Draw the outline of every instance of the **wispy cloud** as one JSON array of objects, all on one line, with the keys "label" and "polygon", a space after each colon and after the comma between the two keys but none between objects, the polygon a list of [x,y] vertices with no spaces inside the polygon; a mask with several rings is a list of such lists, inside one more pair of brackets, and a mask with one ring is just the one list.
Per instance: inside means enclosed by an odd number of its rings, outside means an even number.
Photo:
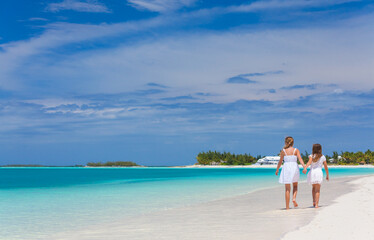
[{"label": "wispy cloud", "polygon": [[146,85],[152,87],[165,88],[169,88],[166,86],[161,84],[150,82],[151,83],[147,83]]},{"label": "wispy cloud", "polygon": [[[374,103],[373,90],[364,92],[358,92],[350,91],[343,94],[329,93],[309,95],[305,97],[292,100],[271,101],[261,100],[241,100],[227,103],[197,102],[190,102],[195,99],[190,96],[178,96],[166,99],[162,98],[144,102],[134,101],[135,96],[126,97],[127,101],[123,101],[121,96],[114,94],[105,94],[106,98],[93,98],[89,96],[83,100],[82,96],[65,100],[50,99],[7,101],[0,101],[0,113],[7,122],[0,127],[1,136],[5,136],[11,132],[22,135],[32,133],[38,135],[54,135],[64,130],[67,135],[80,133],[91,134],[93,129],[100,130],[95,132],[95,136],[130,134],[136,133],[141,134],[147,133],[168,134],[175,131],[184,133],[235,132],[249,133],[275,130],[280,128],[289,129],[302,129],[310,126],[312,122],[318,120],[318,128],[336,127],[337,123],[334,119],[344,119],[344,121],[339,121],[338,125],[348,127],[357,125],[370,126],[372,122]],[[293,119],[291,125],[289,119]]]},{"label": "wispy cloud", "polygon": [[[366,89],[372,87],[370,64],[371,55],[366,53],[370,51],[371,41],[374,37],[368,24],[370,17],[357,23],[348,23],[349,27],[338,24],[339,28],[282,29],[248,32],[240,30],[231,32],[186,34],[180,33],[176,36],[164,36],[147,41],[140,41],[135,44],[119,44],[96,51],[87,50],[70,53],[63,51],[57,56],[53,55],[54,50],[69,45],[69,49],[82,42],[89,43],[103,39],[109,39],[111,43],[116,41],[117,34],[123,39],[131,34],[165,25],[166,18],[156,18],[151,21],[135,22],[107,25],[54,24],[42,35],[29,40],[5,44],[0,55],[1,66],[0,72],[5,71],[0,80],[4,89],[32,87],[35,92],[34,86],[43,81],[49,84],[42,88],[52,93],[84,91],[81,94],[94,93],[99,89],[108,93],[130,91],[137,89],[151,83],[150,87],[161,88],[155,84],[167,86],[176,91],[174,95],[168,95],[164,97],[187,96],[196,92],[209,92],[212,96],[206,96],[210,101],[223,102],[245,99],[274,99],[296,98],[303,96],[305,91],[297,91],[291,95],[279,91],[271,93],[263,89],[279,89],[283,87],[298,85],[310,85],[310,79],[322,79],[315,84],[322,84],[328,79],[330,83],[339,84],[341,89]],[[222,80],[223,76],[235,76],[260,83],[258,84],[228,84]],[[361,43],[348,48],[349,42]],[[348,60],[353,58],[362,59],[356,63]],[[320,93],[331,89],[319,88]],[[353,78],[361,83],[353,85]],[[249,72],[251,73],[235,75],[239,72]],[[283,69],[275,71],[266,71],[269,69]],[[60,88],[49,88],[57,84]],[[300,88],[296,90],[308,89]]]},{"label": "wispy cloud", "polygon": [[306,0],[290,0],[286,1],[282,0],[267,0],[265,1],[256,1],[249,4],[245,4],[234,6],[227,7],[226,10],[228,12],[252,12],[270,10],[278,10],[288,8],[300,8],[309,7],[328,6],[335,5],[352,2],[357,2],[361,0],[312,0],[314,1]]},{"label": "wispy cloud", "polygon": [[178,96],[174,97],[162,98],[161,100],[171,101],[186,100],[192,100],[196,99],[196,98],[190,95],[186,96]]},{"label": "wispy cloud", "polygon": [[256,83],[258,82],[247,78],[245,74],[244,75],[240,75],[232,77],[226,80],[228,81],[226,81],[227,83],[242,84]]},{"label": "wispy cloud", "polygon": [[244,84],[257,83],[259,82],[257,81],[249,78],[252,77],[259,77],[276,74],[280,74],[284,73],[283,71],[279,70],[277,71],[259,72],[242,74],[232,77],[231,77],[225,81],[228,83]]},{"label": "wispy cloud", "polygon": [[282,74],[285,72],[281,70],[277,70],[275,71],[259,72],[253,73],[241,74],[241,76],[250,77],[264,76],[269,75],[278,74]]},{"label": "wispy cloud", "polygon": [[197,1],[195,0],[128,0],[129,4],[134,7],[140,10],[146,10],[154,12],[168,12],[176,10],[184,7],[188,7],[192,5]]},{"label": "wispy cloud", "polygon": [[302,89],[315,90],[319,84],[306,84],[304,85],[297,85],[282,87],[281,89],[285,90],[289,90]]},{"label": "wispy cloud", "polygon": [[[134,34],[177,24],[177,19],[172,16],[161,16],[145,20],[111,24],[100,24],[96,25],[82,24],[56,23],[47,25],[44,33],[27,40],[4,44],[0,53],[0,81],[4,89],[21,89],[25,92],[62,95],[73,92],[78,92],[93,101],[99,101],[112,98],[114,93],[129,91],[125,94],[118,94],[117,102],[148,102],[157,103],[167,100],[189,103],[193,102],[218,104],[235,102],[240,100],[253,101],[263,100],[270,101],[288,101],[307,96],[311,89],[317,94],[332,92],[343,92],[350,89],[361,90],[372,88],[372,71],[370,67],[372,60],[372,42],[374,38],[372,25],[368,24],[373,17],[369,14],[365,19],[343,22],[331,23],[327,26],[308,28],[288,28],[257,30],[238,29],[219,32],[173,32],[132,43],[122,42]],[[80,51],[82,43],[89,46],[96,41],[105,46],[99,50],[84,49]],[[334,86],[324,86],[327,78],[329,82],[339,85],[339,90],[333,90]],[[102,109],[121,109],[127,106],[106,106]],[[259,84],[225,84],[229,82],[255,83]],[[76,46],[78,50],[71,52],[65,51],[65,47],[69,50]],[[286,89],[294,89],[293,94],[284,93]],[[223,82],[222,76],[234,76]],[[322,79],[312,84],[309,79]],[[81,110],[75,113],[88,113],[89,111]],[[276,71],[266,71],[269,69],[283,69]],[[151,89],[138,90],[146,86]],[[238,72],[252,72],[237,75]],[[355,63],[350,59],[359,59]],[[111,44],[118,39],[117,44]]]},{"label": "wispy cloud", "polygon": [[62,2],[52,3],[51,3],[47,6],[46,10],[52,12],[57,12],[65,10],[71,10],[81,12],[105,13],[109,13],[111,12],[105,5],[101,3],[96,0],[63,0]]},{"label": "wispy cloud", "polygon": [[290,86],[286,86],[279,89],[286,90],[295,90],[300,89],[317,90],[315,89],[325,87],[330,88],[335,88],[339,86],[336,84],[318,84],[314,83],[316,84],[299,84]]},{"label": "wispy cloud", "polygon": [[36,17],[34,17],[32,18],[27,19],[30,21],[48,21],[48,19],[44,18]]}]

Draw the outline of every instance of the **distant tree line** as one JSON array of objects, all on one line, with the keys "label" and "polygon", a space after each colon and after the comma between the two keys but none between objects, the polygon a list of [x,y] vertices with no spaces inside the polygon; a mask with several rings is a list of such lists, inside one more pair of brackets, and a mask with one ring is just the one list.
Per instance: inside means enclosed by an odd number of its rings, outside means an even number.
[{"label": "distant tree line", "polygon": [[365,151],[367,152],[360,152],[362,151],[355,152],[351,152],[345,151],[347,152],[341,152],[339,155],[337,152],[333,152],[333,163],[341,165],[348,165],[355,164],[353,165],[364,164],[374,164],[374,152],[370,150]]},{"label": "distant tree line", "polygon": [[[367,152],[363,152],[361,151],[355,152],[341,151],[340,155],[337,151],[333,152],[332,156],[326,155],[325,155],[328,164],[347,165],[357,165],[370,164],[374,164],[374,152],[370,150],[365,151]],[[304,162],[307,162],[310,154],[306,151],[305,150],[305,154],[301,153],[301,157],[303,158]]]},{"label": "distant tree line", "polygon": [[196,160],[197,158],[197,163],[201,165],[249,165],[255,163],[261,156],[254,157],[249,154],[233,154],[229,152],[223,152],[223,153],[215,151],[209,151],[207,152],[201,152],[197,155]]},{"label": "distant tree line", "polygon": [[55,168],[62,167],[85,167],[82,165],[74,165],[68,166],[70,165],[64,166],[47,165],[33,164],[9,164],[5,165],[1,165],[0,167],[57,167]]},{"label": "distant tree line", "polygon": [[138,166],[140,166],[135,163],[130,161],[119,161],[113,162],[109,161],[104,163],[100,162],[94,163],[96,162],[91,162],[87,163],[87,166],[92,167],[123,167]]},{"label": "distant tree line", "polygon": [[[249,154],[235,154],[228,152],[223,152],[223,153],[215,151],[209,151],[207,152],[201,152],[196,156],[197,164],[204,165],[250,165],[255,163],[263,156],[259,155],[256,157],[252,156]],[[365,151],[367,152],[360,152],[362,151],[354,152],[342,151],[340,154],[335,150],[332,155],[333,156],[325,155],[328,164],[347,165],[353,165],[374,164],[374,152],[370,150]],[[310,152],[309,154],[306,150],[304,153],[301,153],[301,156],[306,164],[309,159]]]},{"label": "distant tree line", "polygon": [[44,167],[44,165],[32,164],[10,164],[6,165],[2,165],[1,167]]}]

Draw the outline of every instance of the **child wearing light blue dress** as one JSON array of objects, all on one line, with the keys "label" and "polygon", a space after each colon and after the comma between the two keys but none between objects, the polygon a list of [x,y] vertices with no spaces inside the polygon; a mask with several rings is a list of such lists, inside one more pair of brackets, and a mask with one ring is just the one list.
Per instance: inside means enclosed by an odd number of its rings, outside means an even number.
[{"label": "child wearing light blue dress", "polygon": [[285,184],[285,191],[286,209],[289,209],[290,194],[291,188],[291,183],[293,186],[293,200],[294,207],[297,207],[298,205],[296,201],[296,198],[298,190],[298,183],[300,175],[300,170],[297,161],[298,159],[304,168],[304,163],[302,157],[301,159],[300,153],[298,149],[293,147],[294,141],[293,137],[285,137],[285,145],[283,149],[280,154],[280,159],[278,163],[276,171],[276,175],[278,175],[279,170],[284,160],[284,162],[279,179],[279,183]]}]

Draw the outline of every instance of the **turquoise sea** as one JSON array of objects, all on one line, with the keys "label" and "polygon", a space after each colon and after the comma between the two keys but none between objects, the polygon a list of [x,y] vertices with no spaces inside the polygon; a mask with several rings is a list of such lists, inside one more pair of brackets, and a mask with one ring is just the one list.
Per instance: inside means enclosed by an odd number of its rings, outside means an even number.
[{"label": "turquoise sea", "polygon": [[[275,169],[226,168],[100,168],[0,168],[0,239],[35,239],[46,237],[55,232],[83,229],[93,225],[103,225],[113,223],[129,217],[144,214],[150,212],[184,206],[244,194],[262,188],[278,186],[278,177],[274,175]],[[330,179],[337,177],[359,175],[374,174],[374,168],[339,168],[330,170]],[[306,176],[302,174],[302,181]]]}]

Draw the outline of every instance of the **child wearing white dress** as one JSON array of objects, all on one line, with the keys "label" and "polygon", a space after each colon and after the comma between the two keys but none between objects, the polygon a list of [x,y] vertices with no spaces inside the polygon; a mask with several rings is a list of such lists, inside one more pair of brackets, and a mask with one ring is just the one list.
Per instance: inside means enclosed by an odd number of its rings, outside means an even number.
[{"label": "child wearing white dress", "polygon": [[291,188],[291,183],[293,186],[293,200],[294,208],[298,206],[296,199],[298,188],[298,183],[300,174],[300,170],[297,161],[298,159],[304,168],[304,163],[302,157],[301,159],[300,153],[298,149],[293,147],[294,141],[293,137],[285,137],[285,145],[283,149],[280,154],[280,159],[277,166],[276,173],[274,174],[278,175],[279,169],[284,159],[284,162],[281,173],[279,179],[279,183],[285,184],[285,191],[286,209],[289,209],[290,194]]},{"label": "child wearing white dress", "polygon": [[327,165],[325,156],[323,155],[322,154],[322,146],[319,144],[314,144],[313,147],[312,151],[312,155],[309,156],[309,160],[305,167],[304,168],[303,173],[307,173],[307,169],[310,165],[310,170],[307,176],[307,182],[312,185],[313,207],[318,208],[319,201],[320,195],[320,190],[323,179],[322,165],[325,165],[324,166],[326,173],[326,180],[329,180],[329,173]]}]

